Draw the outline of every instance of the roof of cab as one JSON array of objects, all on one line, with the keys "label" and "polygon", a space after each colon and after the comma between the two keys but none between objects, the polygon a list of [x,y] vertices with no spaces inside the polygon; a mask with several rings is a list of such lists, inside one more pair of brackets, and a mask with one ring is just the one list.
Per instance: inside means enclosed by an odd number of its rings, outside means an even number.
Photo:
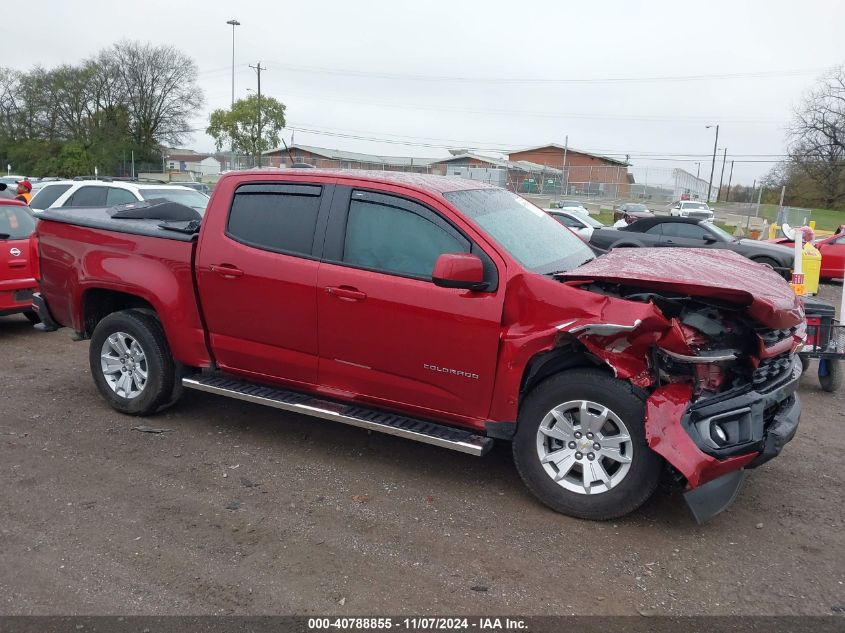
[{"label": "roof of cab", "polygon": [[282,179],[286,176],[304,176],[337,178],[347,180],[364,181],[398,185],[402,185],[436,195],[456,191],[483,189],[498,189],[498,187],[483,182],[466,179],[460,177],[392,171],[363,170],[321,169],[275,168],[277,169],[258,169],[227,172],[222,178],[246,175],[276,176]]}]

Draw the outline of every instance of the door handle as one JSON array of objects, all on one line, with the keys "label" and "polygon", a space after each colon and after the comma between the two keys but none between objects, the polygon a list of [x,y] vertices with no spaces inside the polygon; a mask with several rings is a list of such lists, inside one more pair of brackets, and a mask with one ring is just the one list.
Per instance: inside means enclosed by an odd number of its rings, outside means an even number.
[{"label": "door handle", "polygon": [[366,293],[360,291],[356,288],[347,286],[342,286],[338,287],[326,287],[325,292],[330,295],[346,301],[364,301],[367,297]]},{"label": "door handle", "polygon": [[12,260],[10,261],[9,262],[9,268],[17,269],[20,268],[24,268],[28,265],[26,260]]},{"label": "door handle", "polygon": [[221,264],[219,265],[210,265],[209,269],[213,272],[225,278],[237,278],[243,276],[243,271],[230,264]]}]

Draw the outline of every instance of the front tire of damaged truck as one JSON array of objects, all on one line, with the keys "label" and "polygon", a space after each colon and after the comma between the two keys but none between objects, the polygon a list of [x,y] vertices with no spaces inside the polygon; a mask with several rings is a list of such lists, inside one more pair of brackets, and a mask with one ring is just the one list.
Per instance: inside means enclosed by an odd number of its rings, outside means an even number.
[{"label": "front tire of damaged truck", "polygon": [[91,372],[100,393],[113,408],[125,414],[142,416],[152,414],[173,403],[174,397],[179,391],[177,385],[178,373],[162,328],[158,320],[151,314],[137,310],[127,310],[109,314],[97,324],[91,337],[89,352],[89,360]]},{"label": "front tire of damaged truck", "polygon": [[644,425],[644,404],[646,396],[626,381],[616,379],[599,370],[578,369],[560,373],[542,382],[530,392],[523,402],[512,447],[516,466],[525,484],[538,499],[557,512],[584,519],[605,520],[617,518],[635,510],[651,497],[658,485],[664,461],[647,446]]}]

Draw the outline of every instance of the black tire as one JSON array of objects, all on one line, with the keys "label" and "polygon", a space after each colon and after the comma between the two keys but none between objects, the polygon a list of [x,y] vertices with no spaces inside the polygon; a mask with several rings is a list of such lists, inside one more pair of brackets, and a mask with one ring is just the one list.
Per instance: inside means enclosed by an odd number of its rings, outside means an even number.
[{"label": "black tire", "polygon": [[[103,397],[114,409],[125,414],[142,416],[152,414],[174,402],[173,397],[177,394],[175,382],[176,372],[175,364],[162,328],[158,320],[152,315],[135,310],[127,310],[111,314],[100,321],[95,328],[90,342],[89,353],[89,361],[91,372],[97,387]],[[101,365],[101,351],[106,338],[118,332],[123,332],[131,336],[139,343],[145,354],[147,370],[147,380],[139,395],[132,398],[127,398],[117,394],[109,385],[104,375]]]},{"label": "black tire", "polygon": [[802,374],[807,372],[810,366],[810,359],[806,357],[800,356],[799,356],[802,366]]},{"label": "black tire", "polygon": [[28,310],[23,312],[23,314],[31,324],[35,325],[41,322],[41,321],[37,313],[32,310]]},{"label": "black tire", "polygon": [[819,362],[825,362],[827,366],[827,375],[819,375],[819,381],[823,391],[830,392],[836,391],[842,387],[842,372],[840,360],[835,359],[822,359],[824,360]]},{"label": "black tire", "polygon": [[[512,443],[513,456],[518,471],[528,489],[542,502],[557,512],[580,518],[594,520],[609,520],[623,516],[637,509],[651,497],[659,483],[663,462],[662,458],[651,450],[646,443],[644,427],[644,410],[645,394],[627,382],[613,378],[601,371],[592,369],[574,369],[552,376],[535,387],[525,399],[520,410],[516,435]],[[624,422],[632,439],[633,453],[629,471],[622,481],[607,491],[595,494],[582,494],[568,490],[554,481],[541,464],[537,448],[538,428],[547,414],[557,405],[573,400],[588,400],[609,408]]]}]

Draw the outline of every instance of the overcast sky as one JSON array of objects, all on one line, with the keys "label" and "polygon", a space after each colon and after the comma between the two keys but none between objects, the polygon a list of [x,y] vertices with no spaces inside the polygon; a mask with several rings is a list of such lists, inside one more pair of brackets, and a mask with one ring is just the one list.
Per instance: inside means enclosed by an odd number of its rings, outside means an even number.
[{"label": "overcast sky", "polygon": [[[378,0],[180,2],[152,0],[131,4],[97,0],[2,0],[7,25],[0,46],[0,64],[22,69],[78,61],[123,38],[175,45],[197,61],[207,105],[192,124],[204,129],[209,111],[229,105],[231,97],[232,27],[225,22],[233,17],[242,22],[235,35],[235,97],[240,98],[257,85],[254,71],[247,66],[262,61],[262,92],[286,103],[288,125],[322,133],[296,131],[296,142],[355,151],[408,156],[446,156],[446,147],[478,147],[485,154],[554,142],[590,151],[630,157],[635,166],[649,169],[653,183],[672,167],[683,167],[708,177],[714,132],[706,123],[721,124],[719,145],[737,160],[733,181],[749,184],[772,166],[764,161],[784,152],[784,127],[802,94],[825,68],[845,62],[845,3],[838,0],[741,0],[708,2],[605,0],[597,2]],[[185,144],[199,150],[212,150],[213,142],[200,131]],[[390,139],[410,145],[364,139]],[[680,163],[678,154],[695,155]]]}]

